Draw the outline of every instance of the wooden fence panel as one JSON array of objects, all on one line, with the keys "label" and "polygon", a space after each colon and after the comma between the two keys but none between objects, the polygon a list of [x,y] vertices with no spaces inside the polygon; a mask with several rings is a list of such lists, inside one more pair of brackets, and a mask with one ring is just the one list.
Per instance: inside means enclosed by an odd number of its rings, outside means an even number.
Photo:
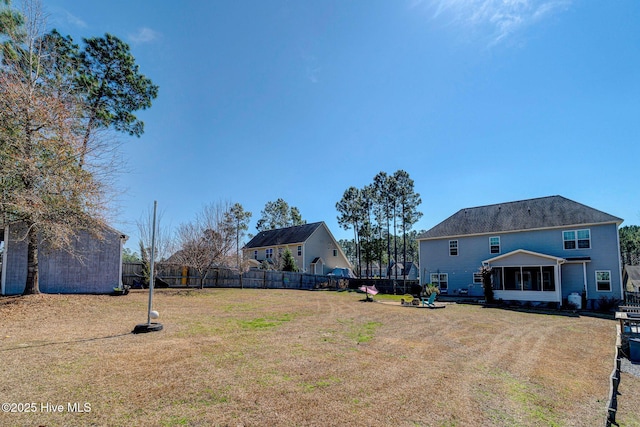
[{"label": "wooden fence panel", "polygon": [[[301,289],[305,290],[324,289],[346,289],[350,287],[350,281],[355,279],[340,278],[303,273],[260,270],[250,270],[241,274],[234,269],[220,267],[209,270],[204,281],[204,287],[263,289]],[[170,287],[200,287],[200,279],[198,272],[191,268],[185,268],[178,266],[159,263],[155,267],[156,277]],[[133,287],[139,286],[142,281],[143,263],[123,263],[123,272],[122,276],[123,284]],[[379,280],[367,280],[367,283],[374,282],[380,291],[387,293],[388,286],[381,289],[378,284]]]}]

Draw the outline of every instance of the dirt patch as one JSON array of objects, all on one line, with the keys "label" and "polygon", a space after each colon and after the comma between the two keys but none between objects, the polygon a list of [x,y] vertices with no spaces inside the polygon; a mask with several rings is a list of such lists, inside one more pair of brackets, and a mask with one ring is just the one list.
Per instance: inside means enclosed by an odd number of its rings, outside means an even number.
[{"label": "dirt patch", "polygon": [[[189,291],[157,290],[154,300],[164,330],[142,335],[129,334],[136,324],[146,322],[148,293],[138,290],[122,297],[42,295],[24,298],[0,299],[0,392],[6,402],[36,403],[33,413],[0,413],[0,425],[145,425],[239,426],[262,425],[463,426],[467,425],[582,426],[600,425],[604,422],[615,339],[615,322],[603,319],[544,315],[451,304],[442,310],[412,309],[394,304],[360,303],[361,294],[285,290],[203,290]],[[633,412],[621,410],[629,403],[637,404],[638,382],[624,377],[621,386],[619,421],[634,425]],[[64,411],[51,412],[49,404],[63,406]]]}]

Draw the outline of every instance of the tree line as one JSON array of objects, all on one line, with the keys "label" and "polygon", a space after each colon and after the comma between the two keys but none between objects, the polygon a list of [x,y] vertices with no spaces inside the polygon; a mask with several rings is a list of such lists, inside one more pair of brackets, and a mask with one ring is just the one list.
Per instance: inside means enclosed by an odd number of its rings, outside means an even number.
[{"label": "tree line", "polygon": [[630,225],[619,228],[620,253],[622,265],[640,265],[640,226],[634,225]]},{"label": "tree line", "polygon": [[[374,178],[372,182],[362,188],[350,187],[345,191],[341,199],[336,204],[339,225],[345,230],[352,229],[357,273],[361,276],[371,270],[372,263],[377,261],[381,269],[384,264],[389,265],[393,262],[401,263],[416,260],[408,249],[411,239],[410,233],[413,225],[424,215],[417,209],[421,202],[420,194],[415,191],[414,182],[406,171],[399,170],[390,175],[381,170]],[[401,244],[401,254],[397,252]],[[387,268],[387,278],[391,271]],[[399,278],[395,269],[395,278]]]}]

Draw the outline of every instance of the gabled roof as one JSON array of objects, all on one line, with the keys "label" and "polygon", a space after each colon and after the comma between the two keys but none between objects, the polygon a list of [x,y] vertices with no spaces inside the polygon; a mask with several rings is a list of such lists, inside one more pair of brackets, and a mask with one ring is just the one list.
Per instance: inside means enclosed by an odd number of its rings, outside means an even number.
[{"label": "gabled roof", "polygon": [[624,265],[624,270],[627,274],[629,280],[636,282],[640,282],[640,266]]},{"label": "gabled roof", "polygon": [[[409,271],[414,267],[418,268],[417,267],[417,266],[414,262],[408,261],[404,262],[401,262],[397,263],[400,269],[404,270]],[[388,268],[388,270],[389,270],[393,269],[396,265],[396,261],[392,261]]]},{"label": "gabled roof", "polygon": [[303,243],[321,226],[325,224],[322,222],[316,222],[302,225],[270,230],[260,232],[255,236],[245,245],[244,249],[285,245],[299,243]]},{"label": "gabled roof", "polygon": [[421,235],[417,239],[430,239],[457,236],[483,234],[571,226],[606,223],[622,223],[622,219],[560,196],[552,196],[478,207],[462,209],[453,215]]},{"label": "gabled roof", "polygon": [[566,260],[562,258],[550,255],[540,253],[526,250],[522,249],[518,249],[505,254],[499,255],[490,259],[481,262],[490,264],[508,258],[518,255],[526,255],[540,258],[544,258],[549,260],[554,261],[559,264],[563,264]]}]

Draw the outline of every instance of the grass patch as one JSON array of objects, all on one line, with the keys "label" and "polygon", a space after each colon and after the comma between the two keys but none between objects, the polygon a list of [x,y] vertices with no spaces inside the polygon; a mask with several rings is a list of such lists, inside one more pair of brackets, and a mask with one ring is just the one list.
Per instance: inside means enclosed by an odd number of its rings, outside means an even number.
[{"label": "grass patch", "polygon": [[351,340],[355,340],[358,344],[368,342],[374,338],[376,330],[383,324],[380,322],[366,322],[362,324],[356,323],[354,319],[348,319],[346,320],[338,320],[338,323],[345,326],[347,330],[347,335]]},{"label": "grass patch", "polygon": [[257,318],[249,320],[239,320],[238,322],[241,327],[245,329],[266,329],[275,327],[285,322],[291,321],[293,318],[292,314],[286,313],[280,316],[273,316],[261,318]]},{"label": "grass patch", "polygon": [[414,298],[412,296],[407,294],[406,295],[402,295],[384,294],[380,293],[374,296],[374,300],[387,301],[400,302],[402,298],[406,301],[410,301]]},{"label": "grass patch", "polygon": [[363,325],[362,329],[359,333],[357,339],[357,343],[363,343],[371,341],[374,338],[376,329],[381,326],[382,326],[382,322],[368,322]]},{"label": "grass patch", "polygon": [[309,383],[310,382],[303,382],[301,385],[305,392],[311,392],[321,388],[326,388],[341,383],[341,379],[333,377],[329,377],[329,378]]},{"label": "grass patch", "polygon": [[[185,292],[159,290],[153,304],[160,313],[163,331],[133,336],[131,328],[146,318],[147,290],[133,290],[123,297],[58,295],[40,295],[0,300],[1,332],[0,336],[1,372],[5,402],[89,402],[92,412],[83,414],[62,413],[0,414],[0,425],[125,425],[129,426],[196,425],[388,425],[406,426],[483,425],[506,426],[600,425],[604,418],[615,339],[615,321],[596,318],[541,315],[452,304],[445,310],[399,310],[387,304],[363,304],[361,294],[288,290],[238,289],[208,289]],[[617,418],[621,425],[635,425],[640,404],[640,380],[627,374],[621,382]],[[392,299],[405,296],[381,296]]]},{"label": "grass patch", "polygon": [[561,425],[559,421],[559,415],[554,412],[552,402],[546,401],[543,395],[543,391],[540,386],[516,378],[508,372],[503,371],[493,374],[498,377],[506,391],[503,398],[511,401],[525,413],[528,419],[536,425],[540,424],[551,427],[558,427]]}]

